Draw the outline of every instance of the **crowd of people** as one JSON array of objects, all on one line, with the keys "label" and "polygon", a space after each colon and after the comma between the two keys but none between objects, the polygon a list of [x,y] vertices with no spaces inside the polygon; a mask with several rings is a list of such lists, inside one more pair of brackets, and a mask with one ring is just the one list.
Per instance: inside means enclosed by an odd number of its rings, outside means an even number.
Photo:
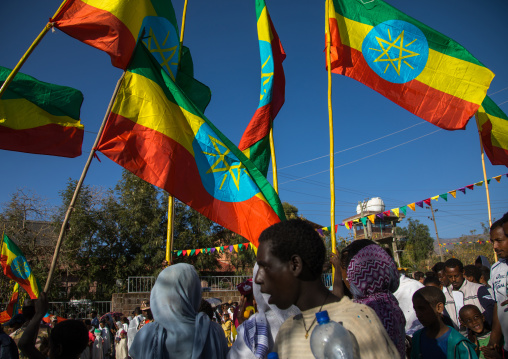
[{"label": "crowd of people", "polygon": [[228,303],[214,307],[202,298],[202,290],[198,274],[193,266],[181,263],[169,266],[160,273],[150,294],[150,301],[135,310],[130,318],[115,318],[111,315],[99,317],[96,312],[87,320],[69,320],[41,327],[41,322],[49,307],[44,292],[37,301],[29,301],[23,308],[24,323],[15,316],[8,324],[12,332],[9,337],[2,329],[0,334],[1,358],[80,358],[84,359],[129,358],[137,359],[152,358],[229,358],[234,359],[267,358],[269,353],[276,352],[280,358],[313,358],[310,342],[312,331],[316,326],[316,313],[326,310],[331,320],[340,323],[350,334],[349,338],[357,358],[508,358],[508,316],[507,280],[508,266],[508,213],[490,227],[490,239],[499,260],[491,266],[483,256],[466,265],[456,258],[436,263],[428,273],[414,272],[412,278],[397,269],[390,251],[369,240],[356,240],[337,254],[332,254],[330,261],[336,270],[332,289],[326,287],[321,276],[327,257],[323,241],[309,223],[301,220],[288,220],[274,225],[261,232],[253,278],[239,285],[241,300],[237,303]]}]

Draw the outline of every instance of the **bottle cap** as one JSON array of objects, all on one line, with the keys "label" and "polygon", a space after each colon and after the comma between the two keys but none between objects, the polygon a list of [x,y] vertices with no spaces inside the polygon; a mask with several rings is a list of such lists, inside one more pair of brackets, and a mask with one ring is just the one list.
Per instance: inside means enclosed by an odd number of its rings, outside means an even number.
[{"label": "bottle cap", "polygon": [[330,320],[328,312],[326,310],[324,311],[318,312],[316,313],[316,317],[318,324],[325,324],[329,322]]},{"label": "bottle cap", "polygon": [[272,352],[268,354],[267,359],[279,359],[279,357],[277,353],[276,352]]}]

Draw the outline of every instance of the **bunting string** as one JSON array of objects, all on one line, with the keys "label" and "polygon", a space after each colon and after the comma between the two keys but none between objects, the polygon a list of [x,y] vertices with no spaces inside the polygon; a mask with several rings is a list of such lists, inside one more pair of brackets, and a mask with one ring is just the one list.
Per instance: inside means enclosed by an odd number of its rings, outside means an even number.
[{"label": "bunting string", "polygon": [[177,257],[182,256],[192,256],[200,254],[212,254],[216,252],[219,253],[223,253],[228,251],[232,253],[250,249],[252,249],[257,253],[257,248],[253,244],[249,242],[244,242],[246,243],[242,243],[231,245],[226,245],[214,247],[206,248],[193,249],[179,250],[173,250],[173,255]]}]

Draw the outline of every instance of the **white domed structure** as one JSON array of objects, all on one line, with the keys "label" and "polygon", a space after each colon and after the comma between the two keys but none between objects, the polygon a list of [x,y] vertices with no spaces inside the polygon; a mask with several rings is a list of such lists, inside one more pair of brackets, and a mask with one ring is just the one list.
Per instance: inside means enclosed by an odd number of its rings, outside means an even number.
[{"label": "white domed structure", "polygon": [[361,206],[363,206],[363,211],[365,212],[381,212],[385,211],[385,205],[383,201],[380,197],[375,197],[371,199],[365,202],[365,201],[360,204],[358,204],[356,209],[356,213],[359,214],[362,212],[362,210]]}]

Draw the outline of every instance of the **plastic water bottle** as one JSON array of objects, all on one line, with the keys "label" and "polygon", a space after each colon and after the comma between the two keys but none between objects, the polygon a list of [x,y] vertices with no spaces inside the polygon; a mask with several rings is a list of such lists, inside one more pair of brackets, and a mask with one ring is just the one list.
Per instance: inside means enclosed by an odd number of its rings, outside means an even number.
[{"label": "plastic water bottle", "polygon": [[274,352],[272,352],[267,355],[267,359],[279,359],[278,353]]},{"label": "plastic water bottle", "polygon": [[356,340],[342,325],[334,321],[330,321],[329,316],[327,311],[324,311],[316,313],[316,318],[318,325],[313,330],[311,335],[310,344],[313,355],[317,359],[354,359],[355,352],[354,347]]}]

